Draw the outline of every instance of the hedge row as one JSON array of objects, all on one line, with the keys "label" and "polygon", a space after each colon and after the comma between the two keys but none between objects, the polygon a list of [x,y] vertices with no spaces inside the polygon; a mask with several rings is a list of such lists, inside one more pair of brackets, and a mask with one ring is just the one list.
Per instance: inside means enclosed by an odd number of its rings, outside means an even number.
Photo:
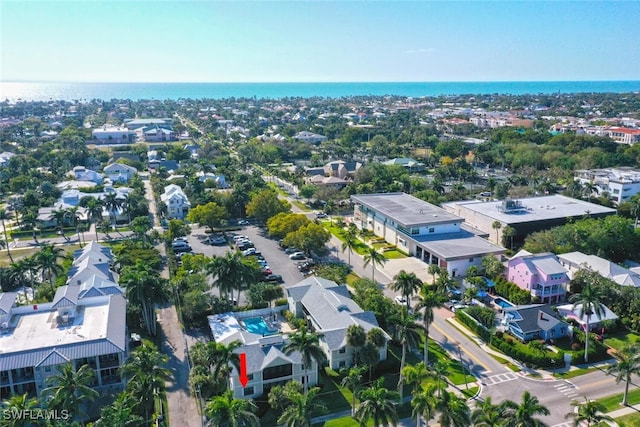
[{"label": "hedge row", "polygon": [[492,346],[507,355],[522,362],[542,367],[564,366],[564,352],[562,351],[555,353],[551,356],[547,355],[541,355],[528,348],[528,346],[515,339],[508,341],[502,338],[497,335],[493,335],[490,342]]},{"label": "hedge row", "polygon": [[495,281],[495,290],[498,294],[512,302],[518,305],[528,304],[531,303],[531,296],[530,292],[519,287],[514,283],[508,281],[502,277],[498,277]]},{"label": "hedge row", "polygon": [[469,328],[473,332],[483,339],[485,342],[489,342],[491,338],[491,332],[479,322],[466,313],[466,310],[457,310],[455,314],[456,319]]}]

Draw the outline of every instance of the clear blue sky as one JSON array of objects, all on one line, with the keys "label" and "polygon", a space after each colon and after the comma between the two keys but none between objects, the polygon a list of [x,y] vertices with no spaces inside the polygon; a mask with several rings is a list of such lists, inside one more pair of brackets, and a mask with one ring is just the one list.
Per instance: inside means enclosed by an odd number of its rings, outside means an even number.
[{"label": "clear blue sky", "polygon": [[640,80],[640,1],[504,2],[354,1],[136,1],[113,0],[108,2],[86,0],[71,2],[55,1],[0,0],[0,81],[224,82],[449,81],[586,80]]}]

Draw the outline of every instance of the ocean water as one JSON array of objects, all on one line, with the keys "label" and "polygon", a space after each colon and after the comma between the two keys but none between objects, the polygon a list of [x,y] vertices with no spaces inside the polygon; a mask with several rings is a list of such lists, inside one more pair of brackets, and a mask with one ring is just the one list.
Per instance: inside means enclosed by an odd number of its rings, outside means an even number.
[{"label": "ocean water", "polygon": [[640,91],[640,81],[524,81],[522,82],[377,82],[313,83],[57,83],[35,82],[0,82],[0,100],[25,101],[115,99],[154,99],[158,100],[199,99],[249,98],[274,99],[289,97],[312,97],[335,98],[373,95],[377,96],[394,95],[415,97],[449,95],[524,94],[585,93],[624,93]]}]

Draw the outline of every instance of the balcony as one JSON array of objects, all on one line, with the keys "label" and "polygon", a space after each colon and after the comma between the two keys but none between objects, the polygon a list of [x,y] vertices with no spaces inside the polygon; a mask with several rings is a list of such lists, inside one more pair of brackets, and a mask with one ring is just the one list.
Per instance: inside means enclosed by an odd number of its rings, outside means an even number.
[{"label": "balcony", "polygon": [[531,290],[531,295],[535,297],[545,297],[563,295],[567,292],[564,287],[552,286],[542,287],[536,288]]}]

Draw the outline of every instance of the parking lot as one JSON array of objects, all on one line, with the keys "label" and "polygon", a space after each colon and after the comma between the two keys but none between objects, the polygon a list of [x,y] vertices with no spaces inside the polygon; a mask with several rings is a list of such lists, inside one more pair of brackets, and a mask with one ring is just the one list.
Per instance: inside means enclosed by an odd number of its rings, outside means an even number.
[{"label": "parking lot", "polygon": [[[283,280],[282,286],[285,288],[294,285],[305,278],[298,270],[296,264],[302,261],[292,261],[289,257],[279,245],[277,241],[269,238],[266,230],[252,225],[242,227],[241,230],[233,232],[227,233],[230,243],[226,245],[215,246],[203,242],[210,236],[205,232],[205,228],[192,225],[192,234],[186,238],[194,253],[199,253],[208,256],[224,256],[227,252],[236,249],[229,246],[233,244],[232,235],[246,235],[253,243],[256,249],[261,252],[271,270],[275,274],[281,275]],[[239,303],[242,306],[246,301],[242,294]]]}]

